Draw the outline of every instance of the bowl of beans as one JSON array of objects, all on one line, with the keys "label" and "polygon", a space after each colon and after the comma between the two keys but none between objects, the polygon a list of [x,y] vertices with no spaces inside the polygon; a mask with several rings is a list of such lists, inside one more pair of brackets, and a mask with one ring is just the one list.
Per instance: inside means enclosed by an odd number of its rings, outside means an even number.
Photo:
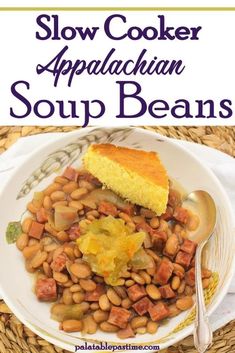
[{"label": "bowl of beans", "polygon": [[[193,155],[169,139],[138,128],[86,128],[59,137],[38,148],[14,173],[1,195],[2,214],[1,233],[7,235],[0,238],[0,255],[3,266],[0,275],[0,287],[6,302],[19,319],[33,331],[48,341],[70,351],[74,351],[75,347],[104,344],[107,350],[115,346],[132,345],[146,352],[152,347],[166,348],[192,333],[195,314],[195,265],[194,258],[197,244],[189,239],[189,234],[197,229],[201,219],[183,207],[183,195],[198,189],[205,190],[211,194],[217,204],[218,218],[216,229],[203,254],[202,280],[207,308],[209,315],[215,310],[225,295],[232,277],[232,267],[235,241],[232,210],[223,188],[212,172]],[[93,175],[84,169],[82,159],[88,147],[93,143],[107,143],[138,149],[158,152],[170,178],[168,198],[166,212],[159,216],[150,209],[131,203],[108,189]]]}]

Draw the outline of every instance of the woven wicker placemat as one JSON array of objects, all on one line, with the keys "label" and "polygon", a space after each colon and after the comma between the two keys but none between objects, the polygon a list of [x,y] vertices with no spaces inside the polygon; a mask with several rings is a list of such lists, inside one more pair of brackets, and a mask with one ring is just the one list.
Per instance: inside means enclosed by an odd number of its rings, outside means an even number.
[{"label": "woven wicker placemat", "polygon": [[[9,309],[3,301],[0,301],[0,353],[65,353],[66,351],[54,346],[46,341],[37,336],[19,321]],[[192,141],[216,148],[235,157],[235,127],[143,127],[170,137]],[[2,153],[21,137],[40,133],[53,132],[67,132],[76,129],[76,127],[39,127],[31,126],[29,127],[0,127],[0,153]],[[214,333],[213,346],[208,351],[208,353],[235,353],[235,319]],[[161,352],[166,353],[197,353],[193,346],[193,341],[191,336]]]}]

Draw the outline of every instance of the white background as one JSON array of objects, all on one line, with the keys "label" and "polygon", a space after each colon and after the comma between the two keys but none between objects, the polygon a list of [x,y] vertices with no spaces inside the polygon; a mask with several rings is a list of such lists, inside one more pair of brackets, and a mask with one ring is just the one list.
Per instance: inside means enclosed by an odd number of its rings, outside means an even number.
[{"label": "white background", "polygon": [[[112,41],[105,36],[102,27],[105,20],[112,12],[48,12],[48,14],[59,14],[61,26],[99,26],[100,30],[94,41],[75,39],[71,41],[40,41],[35,39],[35,32],[39,29],[36,23],[36,17],[43,12],[0,12],[1,49],[0,70],[0,125],[83,125],[83,106],[78,102],[88,99],[102,99],[106,104],[106,115],[100,119],[91,121],[91,124],[100,125],[230,125],[234,125],[235,118],[225,119],[175,119],[171,117],[160,119],[155,119],[146,114],[142,117],[137,119],[117,119],[119,98],[118,86],[116,80],[134,79],[142,85],[142,96],[148,103],[156,99],[165,99],[170,105],[177,99],[186,99],[192,101],[192,115],[195,99],[212,99],[217,103],[222,99],[228,98],[234,101],[235,112],[235,94],[234,90],[235,74],[235,52],[234,47],[235,23],[235,12],[124,12],[120,11],[115,12],[125,14],[128,23],[116,26],[115,31],[124,31],[130,26],[137,25],[141,27],[150,26],[158,26],[157,15],[164,14],[168,26],[202,26],[198,41],[157,41],[148,41],[144,40],[134,41],[127,39],[120,41]],[[66,87],[65,82],[61,82],[57,88],[53,88],[53,79],[47,74],[37,76],[36,71],[36,65],[48,63],[67,43],[70,48],[66,57],[70,59],[87,59],[103,58],[111,48],[115,47],[117,52],[116,57],[121,59],[136,58],[143,48],[148,49],[149,57],[156,56],[160,59],[182,59],[187,67],[181,76],[146,76],[128,77],[88,76],[76,77],[71,89]],[[17,119],[10,117],[9,110],[11,106],[17,111],[23,106],[12,95],[10,91],[11,84],[19,80],[29,81],[31,87],[30,91],[24,90],[24,95],[33,103],[40,99],[49,99],[53,101],[60,99],[77,101],[80,119],[61,119],[58,114],[48,119],[42,119],[32,116],[22,119]]]},{"label": "white background", "polygon": [[22,6],[52,6],[56,7],[65,6],[82,6],[86,7],[95,6],[115,6],[119,7],[144,6],[144,7],[149,6],[157,7],[162,6],[164,7],[169,6],[214,6],[223,6],[221,7],[230,6],[235,6],[235,0],[173,0],[137,0],[77,0],[61,0],[56,2],[52,0],[0,0],[0,6]]}]

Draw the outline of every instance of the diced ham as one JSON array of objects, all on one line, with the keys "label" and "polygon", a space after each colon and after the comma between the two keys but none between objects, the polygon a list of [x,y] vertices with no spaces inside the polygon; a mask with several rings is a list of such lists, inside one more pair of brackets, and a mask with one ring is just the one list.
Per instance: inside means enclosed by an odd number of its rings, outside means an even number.
[{"label": "diced ham", "polygon": [[46,211],[44,208],[40,208],[36,213],[36,218],[39,223],[43,223],[47,222],[48,218]]},{"label": "diced ham", "polygon": [[85,180],[95,185],[96,186],[102,186],[102,183],[95,177],[91,174],[86,172],[87,173],[81,172],[83,173],[79,173],[79,180]]},{"label": "diced ham", "polygon": [[168,205],[174,208],[175,207],[179,204],[181,200],[181,196],[179,192],[179,191],[172,189],[170,189],[169,192],[168,201]]},{"label": "diced ham", "polygon": [[78,173],[75,169],[71,167],[67,167],[64,172],[63,174],[63,178],[64,177],[71,181],[77,181]]},{"label": "diced ham", "polygon": [[159,287],[159,290],[161,294],[162,298],[168,299],[173,298],[176,296],[175,292],[174,292],[169,284]]},{"label": "diced ham", "polygon": [[104,285],[100,284],[97,284],[96,289],[92,291],[87,291],[85,295],[85,301],[99,301],[100,296],[105,293],[105,289]]},{"label": "diced ham", "polygon": [[181,247],[181,250],[189,254],[194,255],[194,254],[196,250],[197,244],[194,242],[188,239],[184,239],[184,241]]},{"label": "diced ham", "polygon": [[153,229],[148,223],[143,221],[143,222],[140,223],[136,225],[137,232],[138,231],[145,231],[145,232],[150,234],[151,236],[153,232]]},{"label": "diced ham", "polygon": [[70,240],[75,240],[79,238],[81,234],[79,224],[77,223],[75,224],[73,224],[67,232],[69,235]]},{"label": "diced ham", "polygon": [[31,226],[29,232],[29,236],[39,240],[41,239],[44,229],[44,224],[38,223],[40,222],[32,221]]},{"label": "diced ham", "polygon": [[51,265],[52,270],[54,270],[56,272],[61,272],[66,266],[66,262],[68,259],[66,254],[64,253],[59,254],[52,262]]},{"label": "diced ham", "polygon": [[136,301],[137,301],[146,295],[146,292],[144,286],[143,286],[136,284],[134,285],[133,285],[127,289],[128,295],[131,300],[135,302]]},{"label": "diced ham", "polygon": [[168,317],[170,313],[170,312],[167,306],[162,302],[159,302],[150,308],[149,309],[149,313],[152,320],[153,321],[159,321],[163,319]]},{"label": "diced ham", "polygon": [[171,220],[173,217],[173,211],[172,207],[170,207],[168,206],[165,213],[161,215],[161,216],[160,218],[167,221]]},{"label": "diced ham", "polygon": [[177,206],[174,211],[173,216],[176,220],[184,224],[186,224],[188,222],[189,214],[188,210],[182,207],[178,206]]},{"label": "diced ham", "polygon": [[154,281],[159,284],[162,285],[168,284],[167,283],[171,276],[174,268],[172,262],[170,261],[162,260],[158,269],[154,277]]},{"label": "diced ham", "polygon": [[162,252],[164,247],[167,240],[167,233],[163,231],[155,231],[155,229],[152,233],[151,238],[153,245],[156,251],[161,252]]},{"label": "diced ham", "polygon": [[185,268],[188,268],[190,264],[192,257],[192,255],[187,253],[183,251],[179,251],[177,254],[175,261],[177,263],[181,265]]},{"label": "diced ham", "polygon": [[102,201],[102,203],[101,201],[98,208],[98,212],[102,213],[102,214],[114,216],[114,217],[117,216],[118,213],[117,208],[114,204],[111,203],[106,201]]},{"label": "diced ham", "polygon": [[117,336],[121,339],[125,339],[134,337],[135,335],[129,323],[127,326],[127,327],[118,331]]},{"label": "diced ham", "polygon": [[192,268],[188,271],[185,274],[185,278],[186,284],[193,287],[195,284],[195,269],[194,267]]},{"label": "diced ham", "polygon": [[131,306],[135,309],[135,310],[140,316],[144,315],[147,311],[148,313],[149,308],[154,305],[149,298],[145,297],[141,299]]},{"label": "diced ham", "polygon": [[36,283],[35,290],[37,298],[41,301],[55,301],[57,298],[57,291],[56,282],[53,278],[49,278],[43,279],[45,278],[41,279],[38,279]]},{"label": "diced ham", "polygon": [[134,205],[127,203],[124,207],[123,209],[122,207],[122,211],[126,213],[130,216],[133,216],[134,214],[135,209]]},{"label": "diced ham", "polygon": [[194,256],[191,261],[190,265],[191,267],[195,267],[195,256]]},{"label": "diced ham", "polygon": [[125,328],[126,328],[128,321],[129,320],[131,316],[131,312],[126,309],[118,307],[112,306],[108,320],[109,323],[124,329]]},{"label": "diced ham", "polygon": [[177,264],[173,264],[174,268],[173,273],[181,279],[183,279],[185,274],[185,270],[184,267],[180,266],[182,265]]}]

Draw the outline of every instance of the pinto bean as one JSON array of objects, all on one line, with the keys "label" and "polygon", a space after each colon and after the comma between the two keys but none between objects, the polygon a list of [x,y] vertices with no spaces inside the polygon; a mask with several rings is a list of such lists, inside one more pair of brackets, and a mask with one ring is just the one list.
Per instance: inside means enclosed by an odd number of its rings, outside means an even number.
[{"label": "pinto bean", "polygon": [[73,248],[73,246],[67,245],[69,246],[64,246],[64,252],[71,261],[74,261],[75,259]]},{"label": "pinto bean", "polygon": [[177,291],[179,293],[177,294],[182,294],[184,292],[185,288],[186,285],[185,280],[182,280],[180,285]]},{"label": "pinto bean", "polygon": [[27,210],[33,214],[36,214],[38,212],[39,208],[38,208],[31,202],[27,204]]},{"label": "pinto bean", "polygon": [[198,228],[200,221],[199,217],[195,214],[190,214],[190,216],[189,217],[186,225],[188,230],[190,231],[194,231]]},{"label": "pinto bean", "polygon": [[139,275],[138,274],[133,272],[132,274],[131,272],[131,278],[137,283],[143,285],[145,284],[145,282],[144,278]]},{"label": "pinto bean", "polygon": [[32,223],[33,219],[28,217],[29,218],[25,218],[22,223],[22,229],[23,233],[24,233],[28,234]]},{"label": "pinto bean", "polygon": [[53,277],[57,282],[62,283],[62,284],[67,282],[68,280],[68,276],[66,274],[59,272],[54,272],[53,275]]},{"label": "pinto bean", "polygon": [[63,283],[63,287],[68,288],[69,288],[73,285],[73,281],[69,279],[67,282]]},{"label": "pinto bean", "polygon": [[155,334],[157,331],[159,325],[157,325],[159,324],[151,320],[149,320],[147,324],[147,332],[151,334]]},{"label": "pinto bean", "polygon": [[77,259],[78,258],[82,257],[82,253],[81,252],[77,246],[75,246],[73,252],[74,250],[74,255]]},{"label": "pinto bean", "polygon": [[193,295],[193,288],[187,285],[185,287],[184,293],[186,296],[190,296]]},{"label": "pinto bean", "polygon": [[126,278],[130,278],[131,274],[128,270],[123,271],[121,273],[121,277]]},{"label": "pinto bean", "polygon": [[181,310],[177,308],[176,304],[173,304],[168,306],[169,312],[169,317],[174,317],[178,315],[181,311]]},{"label": "pinto bean", "polygon": [[72,199],[77,200],[81,199],[83,196],[87,194],[88,190],[84,188],[82,188],[74,190],[71,194]]},{"label": "pinto bean", "polygon": [[43,262],[43,270],[45,274],[47,277],[51,277],[52,275],[52,271],[50,265],[49,266],[48,262]]},{"label": "pinto bean", "polygon": [[83,302],[85,298],[85,294],[81,292],[76,292],[72,294],[73,301],[78,304],[79,304]]},{"label": "pinto bean", "polygon": [[37,270],[31,266],[31,262],[30,259],[26,259],[25,263],[25,267],[26,271],[30,273],[33,273]]},{"label": "pinto bean", "polygon": [[99,304],[96,302],[94,302],[90,304],[90,309],[94,311],[95,310],[99,310]]},{"label": "pinto bean", "polygon": [[125,286],[128,287],[132,286],[135,282],[132,280],[126,280],[125,282]]},{"label": "pinto bean", "polygon": [[161,219],[160,222],[158,230],[161,231],[167,231],[168,227],[168,224],[165,220]]},{"label": "pinto bean", "polygon": [[97,330],[98,326],[92,315],[88,315],[90,316],[87,316],[82,320],[83,324],[83,329],[82,331],[85,335],[85,333],[90,334],[94,334]]},{"label": "pinto bean", "polygon": [[56,236],[58,240],[62,242],[66,242],[70,240],[69,236],[65,231],[61,231],[59,232],[58,232]]},{"label": "pinto bean", "polygon": [[84,289],[86,291],[92,291],[96,289],[96,284],[93,280],[89,279],[81,279],[79,282],[80,285],[82,289]]},{"label": "pinto bean", "polygon": [[100,328],[102,331],[111,333],[114,332],[116,332],[120,329],[116,326],[111,324],[106,321],[105,321],[100,324]]},{"label": "pinto bean", "polygon": [[161,260],[160,256],[157,255],[154,251],[150,249],[147,249],[145,250],[147,254],[153,258],[156,263],[159,263]]},{"label": "pinto bean", "polygon": [[83,206],[81,202],[77,201],[73,201],[75,200],[69,202],[69,206],[74,208],[78,211],[79,211],[83,210]]},{"label": "pinto bean", "polygon": [[46,195],[43,200],[43,206],[45,209],[46,210],[50,210],[52,207],[52,202],[50,196]]},{"label": "pinto bean", "polygon": [[58,206],[67,206],[68,204],[69,203],[65,200],[63,201],[62,199],[61,201],[57,201],[53,203],[52,208],[54,209]]},{"label": "pinto bean", "polygon": [[148,321],[148,317],[146,316],[136,316],[138,317],[134,317],[131,321],[130,324],[132,328],[133,329],[137,329],[137,328],[146,326]]},{"label": "pinto bean", "polygon": [[211,271],[207,269],[203,268],[202,271],[202,278],[210,278],[212,275],[212,271]]},{"label": "pinto bean", "polygon": [[177,290],[179,288],[180,284],[180,278],[178,276],[174,276],[172,279],[171,284],[171,286],[173,290]]},{"label": "pinto bean", "polygon": [[41,248],[41,244],[39,242],[35,244],[30,246],[26,246],[23,250],[22,252],[24,257],[26,258],[24,259],[29,259],[35,255]]},{"label": "pinto bean", "polygon": [[124,299],[128,296],[127,295],[125,288],[122,286],[115,286],[114,288],[115,292],[119,295],[120,298]]},{"label": "pinto bean", "polygon": [[147,328],[145,327],[137,327],[139,328],[135,329],[135,332],[138,334],[145,334],[147,330]]},{"label": "pinto bean", "polygon": [[63,297],[63,302],[66,306],[67,305],[73,304],[73,298],[72,294],[69,289],[70,288],[65,288],[63,292],[62,299]]},{"label": "pinto bean", "polygon": [[203,288],[205,289],[209,287],[210,283],[210,278],[204,278],[202,281]]},{"label": "pinto bean", "polygon": [[49,223],[45,223],[45,230],[49,233],[51,234],[55,237],[57,237],[58,232],[53,228],[52,227]]},{"label": "pinto bean", "polygon": [[121,303],[121,306],[126,309],[129,309],[132,305],[133,304],[131,300],[127,297],[128,298],[123,299]]},{"label": "pinto bean", "polygon": [[122,299],[121,301],[121,299],[115,291],[114,289],[110,288],[107,291],[107,296],[110,301],[113,305],[120,306],[121,304]]},{"label": "pinto bean", "polygon": [[173,263],[173,268],[174,266],[173,271],[173,273],[179,277],[181,280],[184,276],[185,272],[184,268],[180,265],[176,263]]},{"label": "pinto bean", "polygon": [[33,268],[37,268],[41,266],[43,263],[44,262],[46,261],[47,257],[47,252],[39,250],[34,256],[31,261],[31,265]]},{"label": "pinto bean", "polygon": [[172,255],[172,256],[176,254],[179,248],[179,241],[177,235],[173,234],[167,239],[167,240],[164,250],[167,254]]},{"label": "pinto bean", "polygon": [[135,224],[139,224],[144,222],[145,220],[145,218],[141,216],[134,216],[132,219]]},{"label": "pinto bean", "polygon": [[108,320],[109,314],[107,311],[105,311],[98,309],[100,310],[96,310],[93,315],[94,319],[97,322],[95,323],[100,323]]},{"label": "pinto bean", "polygon": [[22,233],[18,238],[16,242],[16,244],[17,248],[21,251],[27,246],[29,241],[29,237],[27,233]]},{"label": "pinto bean", "polygon": [[157,266],[155,262],[154,263],[154,259],[152,265],[152,266],[148,268],[147,268],[146,272],[151,276],[154,276],[156,272],[157,268]]},{"label": "pinto bean", "polygon": [[150,284],[146,286],[146,291],[150,298],[155,299],[153,300],[157,300],[161,298],[161,294],[158,288],[158,287],[153,284]]},{"label": "pinto bean", "polygon": [[66,320],[62,322],[62,330],[64,330],[66,332],[78,332],[82,331],[83,327],[83,324],[81,320]]},{"label": "pinto bean", "polygon": [[55,183],[58,183],[64,185],[68,183],[68,181],[65,177],[59,176],[57,176],[54,180]]},{"label": "pinto bean", "polygon": [[47,196],[49,196],[54,192],[61,190],[62,186],[61,184],[57,183],[52,183],[54,184],[50,184],[44,191],[44,195]]},{"label": "pinto bean", "polygon": [[142,270],[143,271],[139,271],[139,275],[144,278],[146,284],[150,284],[151,282],[151,277],[147,272]]},{"label": "pinto bean", "polygon": [[86,180],[79,180],[79,187],[82,188],[86,188],[87,190],[92,191],[94,189],[94,185],[90,182]]},{"label": "pinto bean", "polygon": [[50,252],[55,250],[60,246],[56,243],[54,243],[44,246],[44,249],[46,252]]},{"label": "pinto bean", "polygon": [[81,286],[79,284],[75,284],[70,287],[70,291],[73,293],[81,291]]},{"label": "pinto bean", "polygon": [[131,222],[132,224],[132,220],[131,217],[127,214],[123,212],[120,212],[119,215],[119,217],[125,221],[126,223]]},{"label": "pinto bean", "polygon": [[89,266],[85,264],[81,264],[75,263],[70,266],[70,271],[77,277],[83,279],[89,277],[91,274],[91,270]]},{"label": "pinto bean", "polygon": [[64,185],[62,189],[65,193],[70,194],[75,190],[78,188],[78,183],[74,182],[75,181],[72,181],[68,182],[68,183]]},{"label": "pinto bean", "polygon": [[194,302],[192,297],[190,296],[186,296],[181,298],[176,301],[176,307],[181,310],[183,310],[181,311],[187,310],[193,306]]},{"label": "pinto bean", "polygon": [[150,226],[155,229],[158,228],[160,223],[159,224],[159,219],[157,217],[153,217],[150,221]]},{"label": "pinto bean", "polygon": [[109,311],[111,307],[111,304],[107,295],[108,294],[104,294],[100,296],[99,300],[99,304],[100,308],[104,311]]},{"label": "pinto bean", "polygon": [[64,192],[62,191],[55,191],[51,193],[50,197],[53,203],[60,201],[62,201],[66,200],[66,196]]}]

